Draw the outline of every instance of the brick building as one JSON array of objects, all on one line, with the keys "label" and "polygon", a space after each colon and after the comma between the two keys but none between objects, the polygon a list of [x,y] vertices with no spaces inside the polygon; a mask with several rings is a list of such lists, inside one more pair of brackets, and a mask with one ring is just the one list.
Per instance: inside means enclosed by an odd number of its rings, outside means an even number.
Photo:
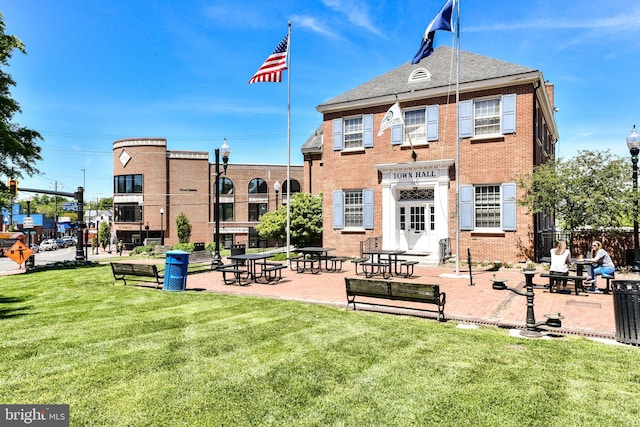
[{"label": "brick building", "polygon": [[[211,164],[208,152],[167,150],[167,140],[162,138],[132,138],[115,141],[113,145],[114,204],[113,231],[118,239],[131,246],[138,244],[148,238],[156,241],[163,236],[165,244],[170,245],[178,243],[175,225],[177,216],[182,212],[186,215],[192,226],[191,242],[210,242],[214,241],[215,159]],[[276,209],[275,182],[281,184],[277,204],[287,204],[287,165],[260,165],[229,163],[226,174],[222,174],[220,181],[220,241],[225,244],[244,243],[251,247],[260,244],[253,229],[262,214]],[[290,165],[291,194],[302,190],[303,167]]]},{"label": "brick building", "polygon": [[[382,237],[383,249],[402,249],[423,263],[438,263],[440,242],[449,239],[451,249],[455,252],[457,208],[460,212],[459,243],[461,259],[465,259],[469,247],[474,260],[514,262],[533,258],[538,234],[551,226],[553,219],[540,214],[534,215],[516,203],[524,191],[516,185],[519,176],[533,172],[534,166],[553,158],[558,137],[554,115],[554,89],[538,70],[466,52],[460,52],[459,103],[456,109],[455,62],[455,50],[442,46],[415,66],[408,63],[317,106],[323,117],[323,125],[303,145],[306,190],[323,194],[323,243],[336,248],[336,253],[355,255],[359,252],[359,243],[370,237]],[[381,122],[387,111],[398,100],[406,124],[395,126],[378,135]],[[459,146],[456,150],[456,126],[459,126]]]}]

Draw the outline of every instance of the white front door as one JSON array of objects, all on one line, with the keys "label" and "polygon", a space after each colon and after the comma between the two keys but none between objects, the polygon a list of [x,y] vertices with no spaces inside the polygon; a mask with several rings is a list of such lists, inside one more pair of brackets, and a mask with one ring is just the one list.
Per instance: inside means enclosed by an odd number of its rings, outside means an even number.
[{"label": "white front door", "polygon": [[399,208],[400,247],[402,250],[415,251],[427,251],[430,246],[431,236],[434,230],[434,226],[435,212],[433,203],[417,202],[402,203]]}]

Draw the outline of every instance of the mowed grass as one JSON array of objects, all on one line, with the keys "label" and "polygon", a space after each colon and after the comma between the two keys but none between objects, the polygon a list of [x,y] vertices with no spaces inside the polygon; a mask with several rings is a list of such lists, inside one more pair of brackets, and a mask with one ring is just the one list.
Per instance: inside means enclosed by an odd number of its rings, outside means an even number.
[{"label": "mowed grass", "polygon": [[640,425],[640,348],[608,345],[577,337],[549,340],[531,340],[508,336],[508,332],[499,328],[457,329],[454,321],[443,324],[431,320],[280,300],[189,291],[172,293],[134,286],[113,285],[109,266],[101,266],[0,277],[0,403],[70,404],[72,426],[253,426],[257,425],[418,426],[586,426]]}]

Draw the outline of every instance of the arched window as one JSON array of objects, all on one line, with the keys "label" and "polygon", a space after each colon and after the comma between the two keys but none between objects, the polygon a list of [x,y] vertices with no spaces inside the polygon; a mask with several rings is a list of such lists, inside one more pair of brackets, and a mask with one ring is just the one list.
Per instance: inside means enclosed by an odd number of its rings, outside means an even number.
[{"label": "arched window", "polygon": [[[224,178],[220,178],[218,182],[220,191],[220,195],[232,195],[233,193],[233,184],[231,180],[229,178],[223,177]],[[214,188],[214,191],[218,190]]]},{"label": "arched window", "polygon": [[254,178],[249,182],[248,187],[248,194],[264,194],[268,193],[268,189],[267,184],[263,179],[259,178]]},{"label": "arched window", "polygon": [[[300,188],[300,184],[297,180],[293,179],[289,180],[291,183],[291,194],[297,193],[301,191]],[[288,186],[287,187],[288,181],[287,183],[286,179],[282,186],[282,194],[285,195],[287,194],[287,190]]]}]

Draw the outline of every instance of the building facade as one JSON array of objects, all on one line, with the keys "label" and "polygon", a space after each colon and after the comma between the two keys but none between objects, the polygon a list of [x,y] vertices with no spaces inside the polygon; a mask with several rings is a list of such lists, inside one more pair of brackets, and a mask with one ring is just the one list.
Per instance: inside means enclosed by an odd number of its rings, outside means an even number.
[{"label": "building facade", "polygon": [[[446,241],[455,254],[457,236],[462,259],[467,259],[467,248],[475,260],[515,262],[534,258],[537,233],[551,226],[553,219],[540,214],[534,215],[516,203],[524,193],[517,183],[519,177],[532,173],[534,166],[553,158],[558,137],[554,114],[553,86],[544,80],[539,70],[460,51],[459,103],[456,95],[455,50],[441,46],[431,55],[415,65],[408,63],[330,100],[316,107],[323,115],[323,125],[302,147],[306,181],[312,193],[323,193],[323,243],[346,255],[358,255],[361,241],[371,237],[382,237],[383,249],[401,249],[425,263],[437,263],[440,258],[440,245]],[[388,110],[398,100],[404,122],[379,133],[381,123]]]},{"label": "building facade", "polygon": [[[176,231],[176,217],[183,213],[192,225],[191,242],[214,242],[215,222],[214,212],[215,196],[215,163],[209,162],[209,152],[167,150],[167,140],[162,138],[130,138],[113,142],[114,207],[113,218],[113,230],[117,239],[130,246],[141,244],[146,240],[148,244],[163,243],[167,245],[177,244],[179,240]],[[226,244],[243,243],[250,247],[261,244],[254,230],[262,213],[275,210],[276,206],[287,203],[287,165],[260,165],[229,163],[226,173],[222,173],[219,181],[220,193],[220,242]],[[303,167],[290,165],[291,195],[302,190]],[[279,186],[280,190],[277,198],[275,189]]]}]

